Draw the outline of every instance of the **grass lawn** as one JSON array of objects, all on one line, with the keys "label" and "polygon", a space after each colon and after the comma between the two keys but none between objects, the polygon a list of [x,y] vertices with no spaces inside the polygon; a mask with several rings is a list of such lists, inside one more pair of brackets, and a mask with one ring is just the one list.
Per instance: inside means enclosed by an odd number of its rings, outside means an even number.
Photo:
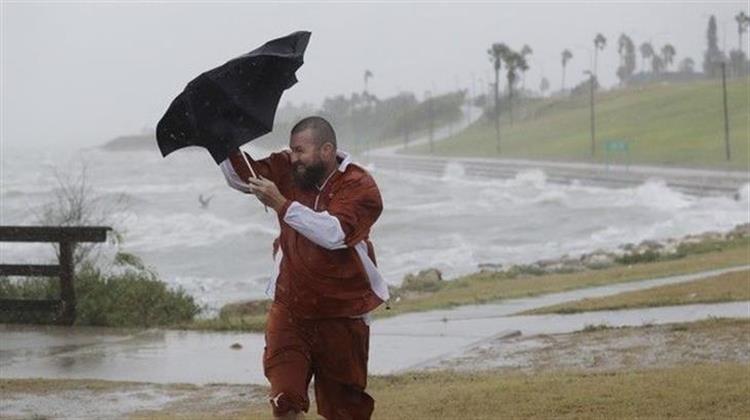
[{"label": "grass lawn", "polygon": [[[514,418],[559,419],[648,418],[716,419],[745,418],[750,411],[750,365],[726,361],[726,363],[709,363],[667,368],[595,372],[573,371],[555,371],[540,373],[489,371],[478,373],[447,371],[412,373],[393,376],[376,376],[369,379],[368,390],[376,402],[373,420],[469,419],[473,420]],[[192,408],[187,412],[176,405],[160,410],[130,413],[128,419],[271,419],[270,408],[264,398],[247,396],[243,404],[241,396],[223,405],[218,401],[185,401]],[[104,399],[129,390],[141,390],[136,384],[81,380],[24,380],[2,379],[0,387],[8,395],[31,394],[56,398],[72,391],[91,391],[92,404],[108,404]],[[156,388],[172,393],[183,392],[194,397],[207,397],[199,393],[201,387],[163,385]],[[307,415],[307,419],[319,419],[313,402]],[[44,416],[31,416],[27,418],[48,418]]]},{"label": "grass lawn", "polygon": [[626,292],[606,297],[582,299],[578,301],[559,304],[527,311],[521,314],[537,314],[556,313],[563,314],[584,312],[600,310],[611,310],[688,304],[739,301],[750,300],[750,271],[739,271],[685,283],[668,285],[630,292]]},{"label": "grass lawn", "polygon": [[[687,83],[655,84],[642,87],[599,92],[596,97],[596,131],[598,151],[594,158],[590,157],[590,112],[588,95],[566,98],[551,98],[524,106],[519,104],[521,111],[513,111],[517,115],[526,114],[511,126],[506,115],[501,115],[501,137],[502,155],[497,154],[494,124],[481,120],[460,133],[436,144],[434,154],[444,156],[509,157],[598,162],[604,162],[603,141],[614,139],[629,140],[632,163],[697,167],[709,167],[747,170],[750,165],[750,84],[746,78],[728,80],[727,85],[732,161],[725,161],[724,126],[721,79]],[[414,147],[409,153],[428,154],[428,146]]]},{"label": "grass lawn", "polygon": [[[740,418],[750,413],[750,366],[736,363],[724,363],[649,370],[594,373],[572,372],[553,372],[537,374],[490,372],[476,374],[451,372],[414,373],[396,376],[370,378],[369,391],[377,402],[373,419],[396,420],[435,419],[473,419],[535,418],[552,419],[652,418],[686,418],[695,419]],[[243,414],[247,418],[258,419],[269,418],[269,408],[263,403]],[[307,418],[319,418],[309,414]]]}]

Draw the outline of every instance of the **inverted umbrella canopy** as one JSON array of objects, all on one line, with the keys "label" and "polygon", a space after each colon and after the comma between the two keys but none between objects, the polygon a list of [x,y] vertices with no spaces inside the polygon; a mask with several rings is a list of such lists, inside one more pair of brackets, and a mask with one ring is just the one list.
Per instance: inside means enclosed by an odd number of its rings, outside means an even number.
[{"label": "inverted umbrella canopy", "polygon": [[229,152],[235,150],[240,146],[271,131],[277,107],[282,93],[297,82],[295,72],[303,63],[303,57],[311,32],[300,31],[268,42],[259,48],[233,59],[218,67],[203,73],[188,83],[184,90],[173,100],[165,114],[158,123],[156,132],[157,142],[163,156],[186,146],[201,146],[206,148],[218,164],[226,159]]}]

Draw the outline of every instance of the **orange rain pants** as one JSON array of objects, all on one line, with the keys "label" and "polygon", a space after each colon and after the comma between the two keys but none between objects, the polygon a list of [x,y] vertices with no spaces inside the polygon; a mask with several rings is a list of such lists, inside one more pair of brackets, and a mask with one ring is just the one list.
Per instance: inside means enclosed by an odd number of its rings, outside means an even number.
[{"label": "orange rain pants", "polygon": [[274,415],[281,416],[291,411],[300,412],[309,410],[308,388],[311,378],[315,376],[314,387],[318,413],[328,420],[359,420],[370,419],[374,406],[374,401],[364,390],[366,386],[369,339],[369,326],[360,318],[303,319],[296,317],[282,304],[274,303],[269,311],[266,332],[266,346],[263,358],[264,372],[271,384],[270,399]]}]

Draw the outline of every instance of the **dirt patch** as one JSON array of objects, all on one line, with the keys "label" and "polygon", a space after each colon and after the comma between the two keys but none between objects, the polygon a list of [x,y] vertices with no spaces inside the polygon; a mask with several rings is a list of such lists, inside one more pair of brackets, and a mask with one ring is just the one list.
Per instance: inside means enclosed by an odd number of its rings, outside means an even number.
[{"label": "dirt patch", "polygon": [[429,369],[481,370],[492,368],[503,368],[526,371],[574,370],[595,371],[607,371],[637,368],[660,368],[710,362],[729,362],[750,363],[750,320],[714,319],[705,321],[637,327],[615,328],[601,326],[574,333],[498,339],[482,343],[468,350],[464,355],[439,362]]},{"label": "dirt patch", "polygon": [[174,384],[164,385],[143,383],[85,380],[2,379],[0,383],[0,390],[2,394],[0,401],[0,418],[19,419],[73,418],[80,419],[125,418],[148,416],[155,413],[166,413],[176,417],[193,416],[203,413],[214,415],[221,418],[247,409],[248,405],[264,401],[267,393],[264,387],[253,385],[238,385],[216,384],[201,386],[185,384]]}]

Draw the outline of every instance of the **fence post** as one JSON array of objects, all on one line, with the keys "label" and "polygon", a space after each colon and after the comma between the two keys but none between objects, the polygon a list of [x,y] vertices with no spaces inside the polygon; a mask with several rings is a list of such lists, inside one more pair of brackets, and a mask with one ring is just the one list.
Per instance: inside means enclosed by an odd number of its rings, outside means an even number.
[{"label": "fence post", "polygon": [[61,293],[60,297],[62,302],[62,312],[59,319],[59,323],[63,325],[72,325],[76,317],[76,299],[73,279],[74,273],[73,252],[75,243],[66,241],[59,242],[60,250],[59,256],[60,270],[60,289]]}]

